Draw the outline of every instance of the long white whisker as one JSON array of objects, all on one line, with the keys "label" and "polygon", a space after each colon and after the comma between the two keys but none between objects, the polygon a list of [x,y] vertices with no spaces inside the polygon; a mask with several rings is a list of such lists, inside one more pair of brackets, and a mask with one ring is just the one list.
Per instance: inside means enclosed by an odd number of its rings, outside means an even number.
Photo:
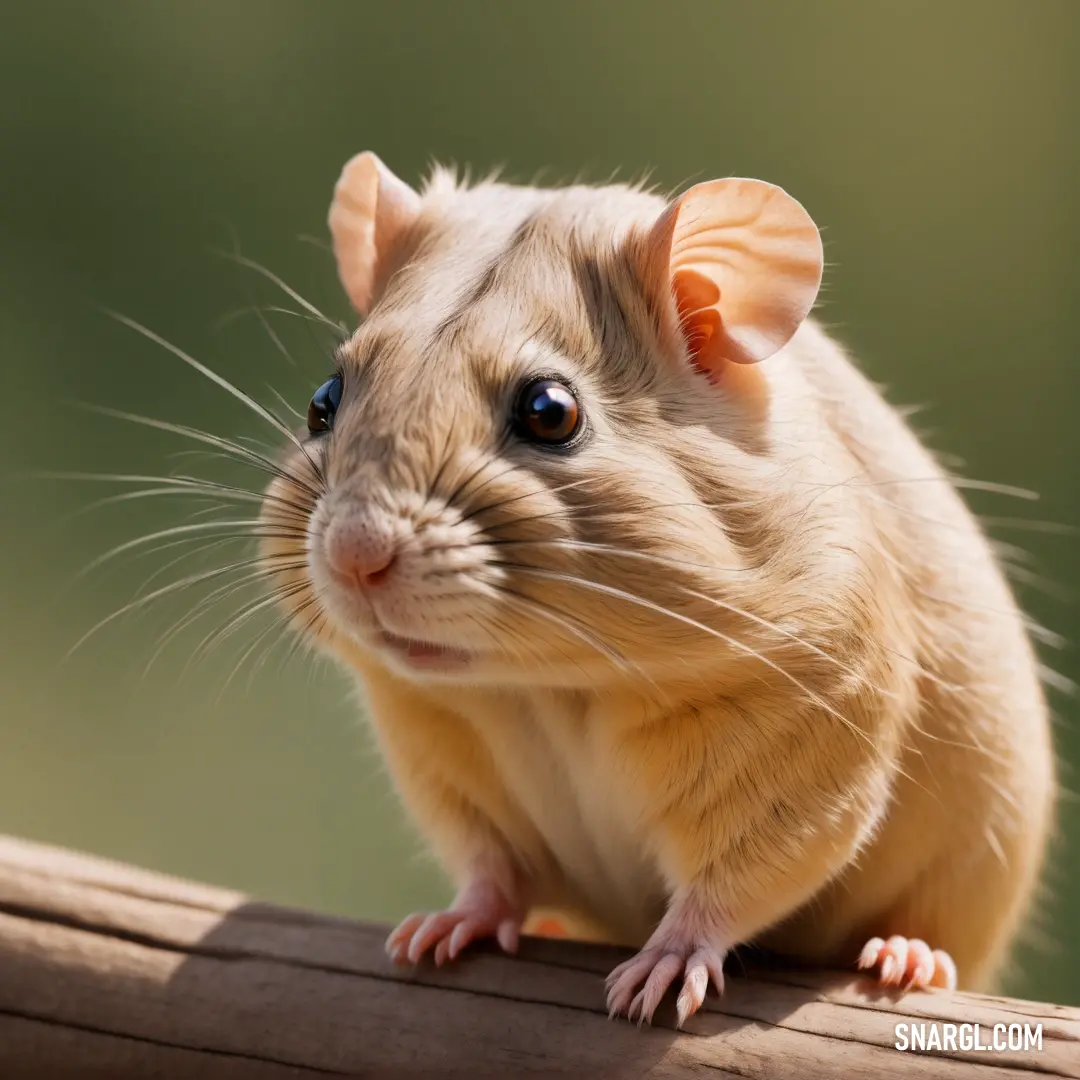
[{"label": "long white whisker", "polygon": [[227,439],[190,427],[103,406],[75,403],[83,410],[126,421],[188,438],[225,452],[226,456],[251,464],[302,489],[315,500],[321,497],[322,492],[313,487],[301,478],[284,469],[266,456]]},{"label": "long white whisker", "polygon": [[[200,477],[182,474],[159,475],[106,473],[44,472],[36,474],[39,478],[53,480],[116,483],[148,483],[160,485],[159,490],[181,489],[198,494],[213,494],[223,498],[228,497],[238,498],[243,495],[245,501],[276,503],[295,512],[298,521],[306,520],[307,507],[300,506],[295,500],[266,492],[262,492]],[[99,502],[90,506],[99,506],[103,504]]]},{"label": "long white whisker", "polygon": [[266,389],[276,397],[279,402],[287,412],[291,413],[300,423],[306,423],[307,419],[305,415],[293,407],[291,403],[279,392],[272,386],[267,383]]},{"label": "long white whisker", "polygon": [[[290,623],[298,615],[317,603],[317,599],[313,594],[295,609],[286,613],[257,635],[253,643],[240,657],[222,688],[222,693],[228,686],[258,645],[271,633],[277,631],[277,636],[263,652],[250,671],[247,684],[249,688],[254,684],[254,680],[275,648],[290,630]],[[306,626],[310,627],[323,613],[318,609]]]},{"label": "long white whisker", "polygon": [[[1034,531],[1057,532],[1067,535],[1075,535],[1078,530],[1072,526],[1051,522],[1036,521],[1020,518],[996,517],[981,517],[977,519],[985,526],[1028,528]],[[953,531],[963,531],[963,525],[925,514],[878,495],[871,495],[874,500],[898,512],[914,519],[922,521]]]},{"label": "long white whisker", "polygon": [[266,316],[260,307],[256,305],[254,308],[254,312],[265,332],[280,353],[291,366],[296,367],[296,362],[287,349],[278,334],[274,330]]},{"label": "long white whisker", "polygon": [[[254,571],[233,582],[228,582],[206,595],[178,627],[168,634],[169,639],[221,603],[232,598],[245,589],[271,580],[279,573],[302,569],[303,563],[292,563],[274,566],[269,572]],[[279,600],[292,596],[303,584],[302,581],[274,587],[268,593],[264,591],[248,603],[260,603],[267,599]],[[210,636],[219,631],[219,627],[210,631]]]},{"label": "long white whisker", "polygon": [[314,640],[309,640],[308,636],[310,632],[315,640],[325,627],[327,622],[321,599],[317,590],[313,589],[311,596],[300,604],[296,610],[284,619],[286,627],[290,624],[291,620],[310,607],[315,607],[314,615],[295,633],[294,639],[282,660],[281,666],[285,667],[299,651],[306,648],[309,652],[314,650]]},{"label": "long white whisker", "polygon": [[1075,526],[1051,521],[1019,518],[980,516],[978,520],[984,526],[992,528],[999,527],[1058,535],[1076,536],[1080,530]]},{"label": "long white whisker", "polygon": [[1038,501],[1041,497],[1038,491],[1006,484],[949,475],[946,479],[954,486],[961,489],[982,491],[1021,499],[1027,501]]},{"label": "long white whisker", "polygon": [[[236,542],[239,538],[226,537],[184,551],[178,556],[170,560],[143,578],[134,596],[142,595],[152,583],[183,562],[196,556],[204,554],[232,542]],[[187,538],[158,546],[153,551],[158,552],[177,546],[186,546],[191,540]],[[248,540],[248,536],[241,539]]]},{"label": "long white whisker", "polygon": [[318,248],[324,252],[333,255],[333,248],[327,241],[319,237],[308,234],[298,234],[296,238],[299,242],[305,243]]},{"label": "long white whisker", "polygon": [[[588,483],[595,482],[597,478],[593,477],[587,477],[578,480],[565,483],[554,488],[540,488],[502,500],[476,508],[463,515],[461,521],[467,521],[482,513],[500,509],[530,497],[555,494],[570,489],[576,488]],[[491,478],[469,493],[470,497],[487,484],[514,471],[515,466]]]},{"label": "long white whisker", "polygon": [[316,475],[322,480],[321,470],[311,457],[308,449],[288,426],[264,406],[227,379],[145,326],[117,312],[105,309],[109,316],[162,347],[236,399],[273,427],[294,445],[307,459]]},{"label": "long white whisker", "polygon": [[980,491],[1022,499],[1026,501],[1038,501],[1040,497],[1039,493],[1031,489],[1000,483],[973,479],[947,474],[937,476],[928,476],[868,481],[849,481],[846,486],[851,487],[878,487],[925,483],[945,483],[957,488]]},{"label": "long white whisker", "polygon": [[330,327],[339,339],[345,339],[348,335],[347,330],[340,324],[331,322],[325,319],[286,307],[266,304],[258,305],[253,304],[242,307],[226,313],[217,320],[214,325],[216,330],[220,330],[245,315],[260,311],[264,313],[270,313],[288,315],[316,325],[324,325]]},{"label": "long white whisker", "polygon": [[561,627],[610,660],[623,671],[629,671],[631,667],[619,651],[608,645],[590,631],[579,627],[574,620],[543,602],[500,585],[496,587],[501,595],[515,601],[534,613]]},{"label": "long white whisker", "polygon": [[1059,599],[1072,595],[1062,585],[1015,564],[1006,564],[1005,571],[1008,576],[1021,583],[1038,590],[1050,598]]},{"label": "long white whisker", "polygon": [[282,563],[275,562],[271,565],[268,559],[260,558],[249,561],[256,569],[216,588],[201,598],[184,617],[180,619],[162,636],[144,668],[144,678],[157,659],[174,638],[220,603],[248,587],[270,579],[277,573],[303,568],[304,562],[299,560],[292,563]]},{"label": "long white whisker", "polygon": [[1061,673],[1054,670],[1045,665],[1039,664],[1038,668],[1041,680],[1050,687],[1067,696],[1075,696],[1080,689],[1077,683]]},{"label": "long white whisker", "polygon": [[799,680],[775,662],[734,638],[691,618],[620,589],[578,577],[519,564],[499,563],[526,575],[543,579],[561,581],[605,594],[646,608],[694,627],[723,641],[731,647],[755,658],[789,681],[805,694],[810,701],[841,722],[850,730],[873,748],[873,743],[869,736]]},{"label": "long white whisker", "polygon": [[309,583],[304,579],[281,588],[262,598],[252,602],[223,626],[214,631],[195,648],[183,670],[188,671],[192,665],[198,661],[199,657],[227,638],[245,622],[261,611],[310,588]]},{"label": "long white whisker", "polygon": [[225,509],[230,503],[258,503],[262,500],[257,496],[217,491],[210,488],[202,489],[191,485],[161,486],[114,494],[95,500],[79,508],[72,516],[79,517],[111,505],[117,505],[133,501],[139,501],[150,498],[169,496],[183,496],[193,500],[201,500],[213,499],[212,506],[218,509]]},{"label": "long white whisker", "polygon": [[[211,533],[220,529],[265,528],[267,523],[259,519],[249,519],[245,520],[234,519],[222,521],[206,522],[176,526],[141,536],[125,542],[91,561],[77,576],[77,581],[98,567],[120,555],[154,541],[188,534]],[[296,535],[305,535],[298,530]],[[258,534],[248,533],[253,536]]]},{"label": "long white whisker", "polygon": [[343,334],[348,334],[348,330],[343,324],[334,322],[326,316],[317,308],[284,282],[281,278],[262,265],[238,253],[218,252],[220,256],[253,270],[269,280],[305,310],[316,317],[322,322]]},{"label": "long white whisker", "polygon": [[[872,689],[886,696],[896,696],[893,692],[870,684],[858,671],[809,641],[769,620],[727,602],[690,588],[680,587],[684,593],[746,619],[799,645],[867,685]],[[692,566],[700,567],[705,565],[646,553],[629,551],[614,546],[583,541],[557,540],[547,541],[523,541],[515,542],[525,545],[538,544],[578,550],[594,551],[619,557],[634,559],[671,567]]]},{"label": "long white whisker", "polygon": [[[209,543],[203,542],[205,538],[200,535],[188,535],[172,541],[149,545],[136,552],[136,557],[144,557],[157,554],[178,547],[195,544],[199,546],[191,548],[184,554],[183,558],[190,558],[227,544],[249,544],[254,539],[264,538],[283,539],[295,539],[292,537],[263,533],[241,533],[233,535],[227,535]],[[136,595],[150,582],[168,569],[167,565],[157,569],[142,582]],[[71,588],[77,582],[73,581],[66,587]]]},{"label": "long white whisker", "polygon": [[[488,621],[491,625],[485,625],[474,615],[468,615],[468,621],[490,639],[496,649],[503,652],[511,649],[519,664],[523,664],[526,652],[539,666],[543,666],[544,658],[538,653],[534,643],[525,641],[512,625],[496,617],[489,617]],[[503,635],[501,639],[495,635],[494,630],[499,630]],[[570,657],[566,657],[568,661],[573,662]]]},{"label": "long white whisker", "polygon": [[176,581],[134,599],[93,626],[68,650],[66,657],[70,657],[92,636],[117,619],[160,598],[216,578],[228,573],[264,562],[261,556],[199,573]]}]

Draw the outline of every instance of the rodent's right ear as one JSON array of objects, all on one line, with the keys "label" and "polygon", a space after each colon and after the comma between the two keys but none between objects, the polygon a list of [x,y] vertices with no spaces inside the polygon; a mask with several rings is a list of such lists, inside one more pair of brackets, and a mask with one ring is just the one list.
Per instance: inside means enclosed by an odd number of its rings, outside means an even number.
[{"label": "rodent's right ear", "polygon": [[420,208],[420,196],[413,188],[393,174],[374,153],[367,151],[357,155],[347,162],[335,187],[328,219],[340,280],[355,309],[362,315],[367,314],[386,282],[390,254],[400,237],[417,218]]},{"label": "rodent's right ear", "polygon": [[720,379],[729,365],[752,365],[772,355],[788,342],[809,312],[818,293],[824,259],[818,229],[806,210],[782,188],[756,179],[728,178],[697,184],[669,206],[652,228],[646,245],[647,271],[654,288],[667,291],[674,301],[691,361],[712,380]]}]

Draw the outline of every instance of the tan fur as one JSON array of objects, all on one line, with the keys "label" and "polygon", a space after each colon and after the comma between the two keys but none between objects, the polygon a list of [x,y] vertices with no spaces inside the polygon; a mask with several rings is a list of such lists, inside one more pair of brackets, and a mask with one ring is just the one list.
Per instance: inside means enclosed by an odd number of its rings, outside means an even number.
[{"label": "tan fur", "polygon": [[[810,960],[848,966],[869,935],[920,937],[953,955],[964,987],[986,987],[999,970],[1034,889],[1052,816],[1054,774],[1047,713],[1022,621],[986,541],[940,467],[822,329],[808,320],[781,352],[713,387],[685,362],[673,310],[642,277],[642,243],[666,204],[658,196],[623,187],[540,190],[486,182],[467,189],[440,171],[424,191],[419,216],[398,245],[386,290],[340,356],[346,389],[333,434],[307,445],[317,468],[293,451],[285,467],[308,487],[276,478],[263,517],[307,532],[266,542],[266,556],[307,554],[308,570],[284,575],[298,624],[362,677],[376,734],[403,801],[459,885],[482,867],[530,904],[579,916],[595,935],[640,946],[667,909],[692,910],[727,927],[731,943],[757,940]],[[461,676],[405,672],[373,644],[371,609],[335,589],[320,562],[322,536],[337,512],[363,503],[400,523],[400,582],[378,616],[391,632],[471,649],[479,656]],[[507,436],[505,420],[515,388],[529,371],[563,373],[578,389],[593,435],[574,455],[549,454]]]}]

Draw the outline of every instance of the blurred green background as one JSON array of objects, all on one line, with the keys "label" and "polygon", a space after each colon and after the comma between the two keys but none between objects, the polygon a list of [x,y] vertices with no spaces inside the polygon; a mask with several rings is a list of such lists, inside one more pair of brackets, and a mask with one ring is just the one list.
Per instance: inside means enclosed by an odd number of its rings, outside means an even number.
[{"label": "blurred green background", "polygon": [[[1038,489],[1038,504],[986,494],[972,500],[998,538],[1023,548],[1054,586],[1022,585],[1024,605],[1065,638],[1078,638],[1080,615],[1064,590],[1080,583],[1075,541],[1031,522],[1080,523],[1080,331],[1077,260],[1080,249],[1080,4],[1073,0],[869,0],[768,3],[303,3],[298,1],[6,4],[0,41],[0,454],[4,548],[0,566],[0,830],[76,847],[322,909],[388,920],[446,897],[444,884],[402,822],[345,678],[280,646],[260,669],[229,673],[265,623],[246,624],[201,662],[188,663],[199,642],[236,609],[226,604],[175,639],[146,671],[157,640],[191,605],[179,597],[109,625],[66,661],[69,647],[182,549],[117,559],[76,582],[80,568],[115,544],[182,521],[203,507],[149,497],[85,512],[106,487],[27,478],[30,469],[156,473],[181,466],[249,480],[221,463],[175,457],[184,441],[70,407],[72,401],[123,408],[236,436],[266,437],[258,419],[160,349],[103,316],[101,304],[141,321],[271,403],[270,384],[300,410],[328,370],[332,334],[293,316],[268,314],[292,365],[244,306],[292,302],[265,279],[214,254],[239,247],[335,318],[349,318],[326,249],[324,220],[331,188],[345,159],[368,147],[412,181],[437,157],[485,168],[504,162],[511,178],[633,175],[650,166],[664,185],[728,174],[756,175],[786,185],[823,225],[830,265],[823,316],[898,403],[930,403],[920,420],[939,450],[964,458],[967,475]],[[1013,993],[1080,1004],[1080,812],[1067,801],[1044,923],[1050,942],[1025,953]],[[1052,691],[1063,758],[1080,764],[1077,702]],[[1077,653],[1068,647],[1044,655],[1059,673],[1078,675]],[[232,547],[180,565],[155,582],[219,560]]]}]

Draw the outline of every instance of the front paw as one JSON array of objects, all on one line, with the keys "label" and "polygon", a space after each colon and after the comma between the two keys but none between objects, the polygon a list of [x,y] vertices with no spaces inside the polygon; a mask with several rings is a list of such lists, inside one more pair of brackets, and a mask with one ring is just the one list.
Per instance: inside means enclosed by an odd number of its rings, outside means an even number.
[{"label": "front paw", "polygon": [[462,891],[451,908],[443,912],[411,914],[391,933],[386,942],[386,951],[394,962],[400,964],[417,964],[428,951],[434,948],[434,961],[437,966],[454,959],[470,942],[493,936],[505,952],[514,954],[518,945],[524,913],[513,904],[493,882],[481,881],[472,884]]},{"label": "front paw", "polygon": [[682,987],[677,1000],[677,1023],[679,1027],[701,1007],[711,979],[718,992],[722,992],[724,950],[702,943],[676,938],[645,948],[634,957],[615,968],[607,978],[607,1004],[610,1018],[622,1014],[639,1023],[651,1022],[655,1009],[669,987],[681,973],[683,978]]}]

